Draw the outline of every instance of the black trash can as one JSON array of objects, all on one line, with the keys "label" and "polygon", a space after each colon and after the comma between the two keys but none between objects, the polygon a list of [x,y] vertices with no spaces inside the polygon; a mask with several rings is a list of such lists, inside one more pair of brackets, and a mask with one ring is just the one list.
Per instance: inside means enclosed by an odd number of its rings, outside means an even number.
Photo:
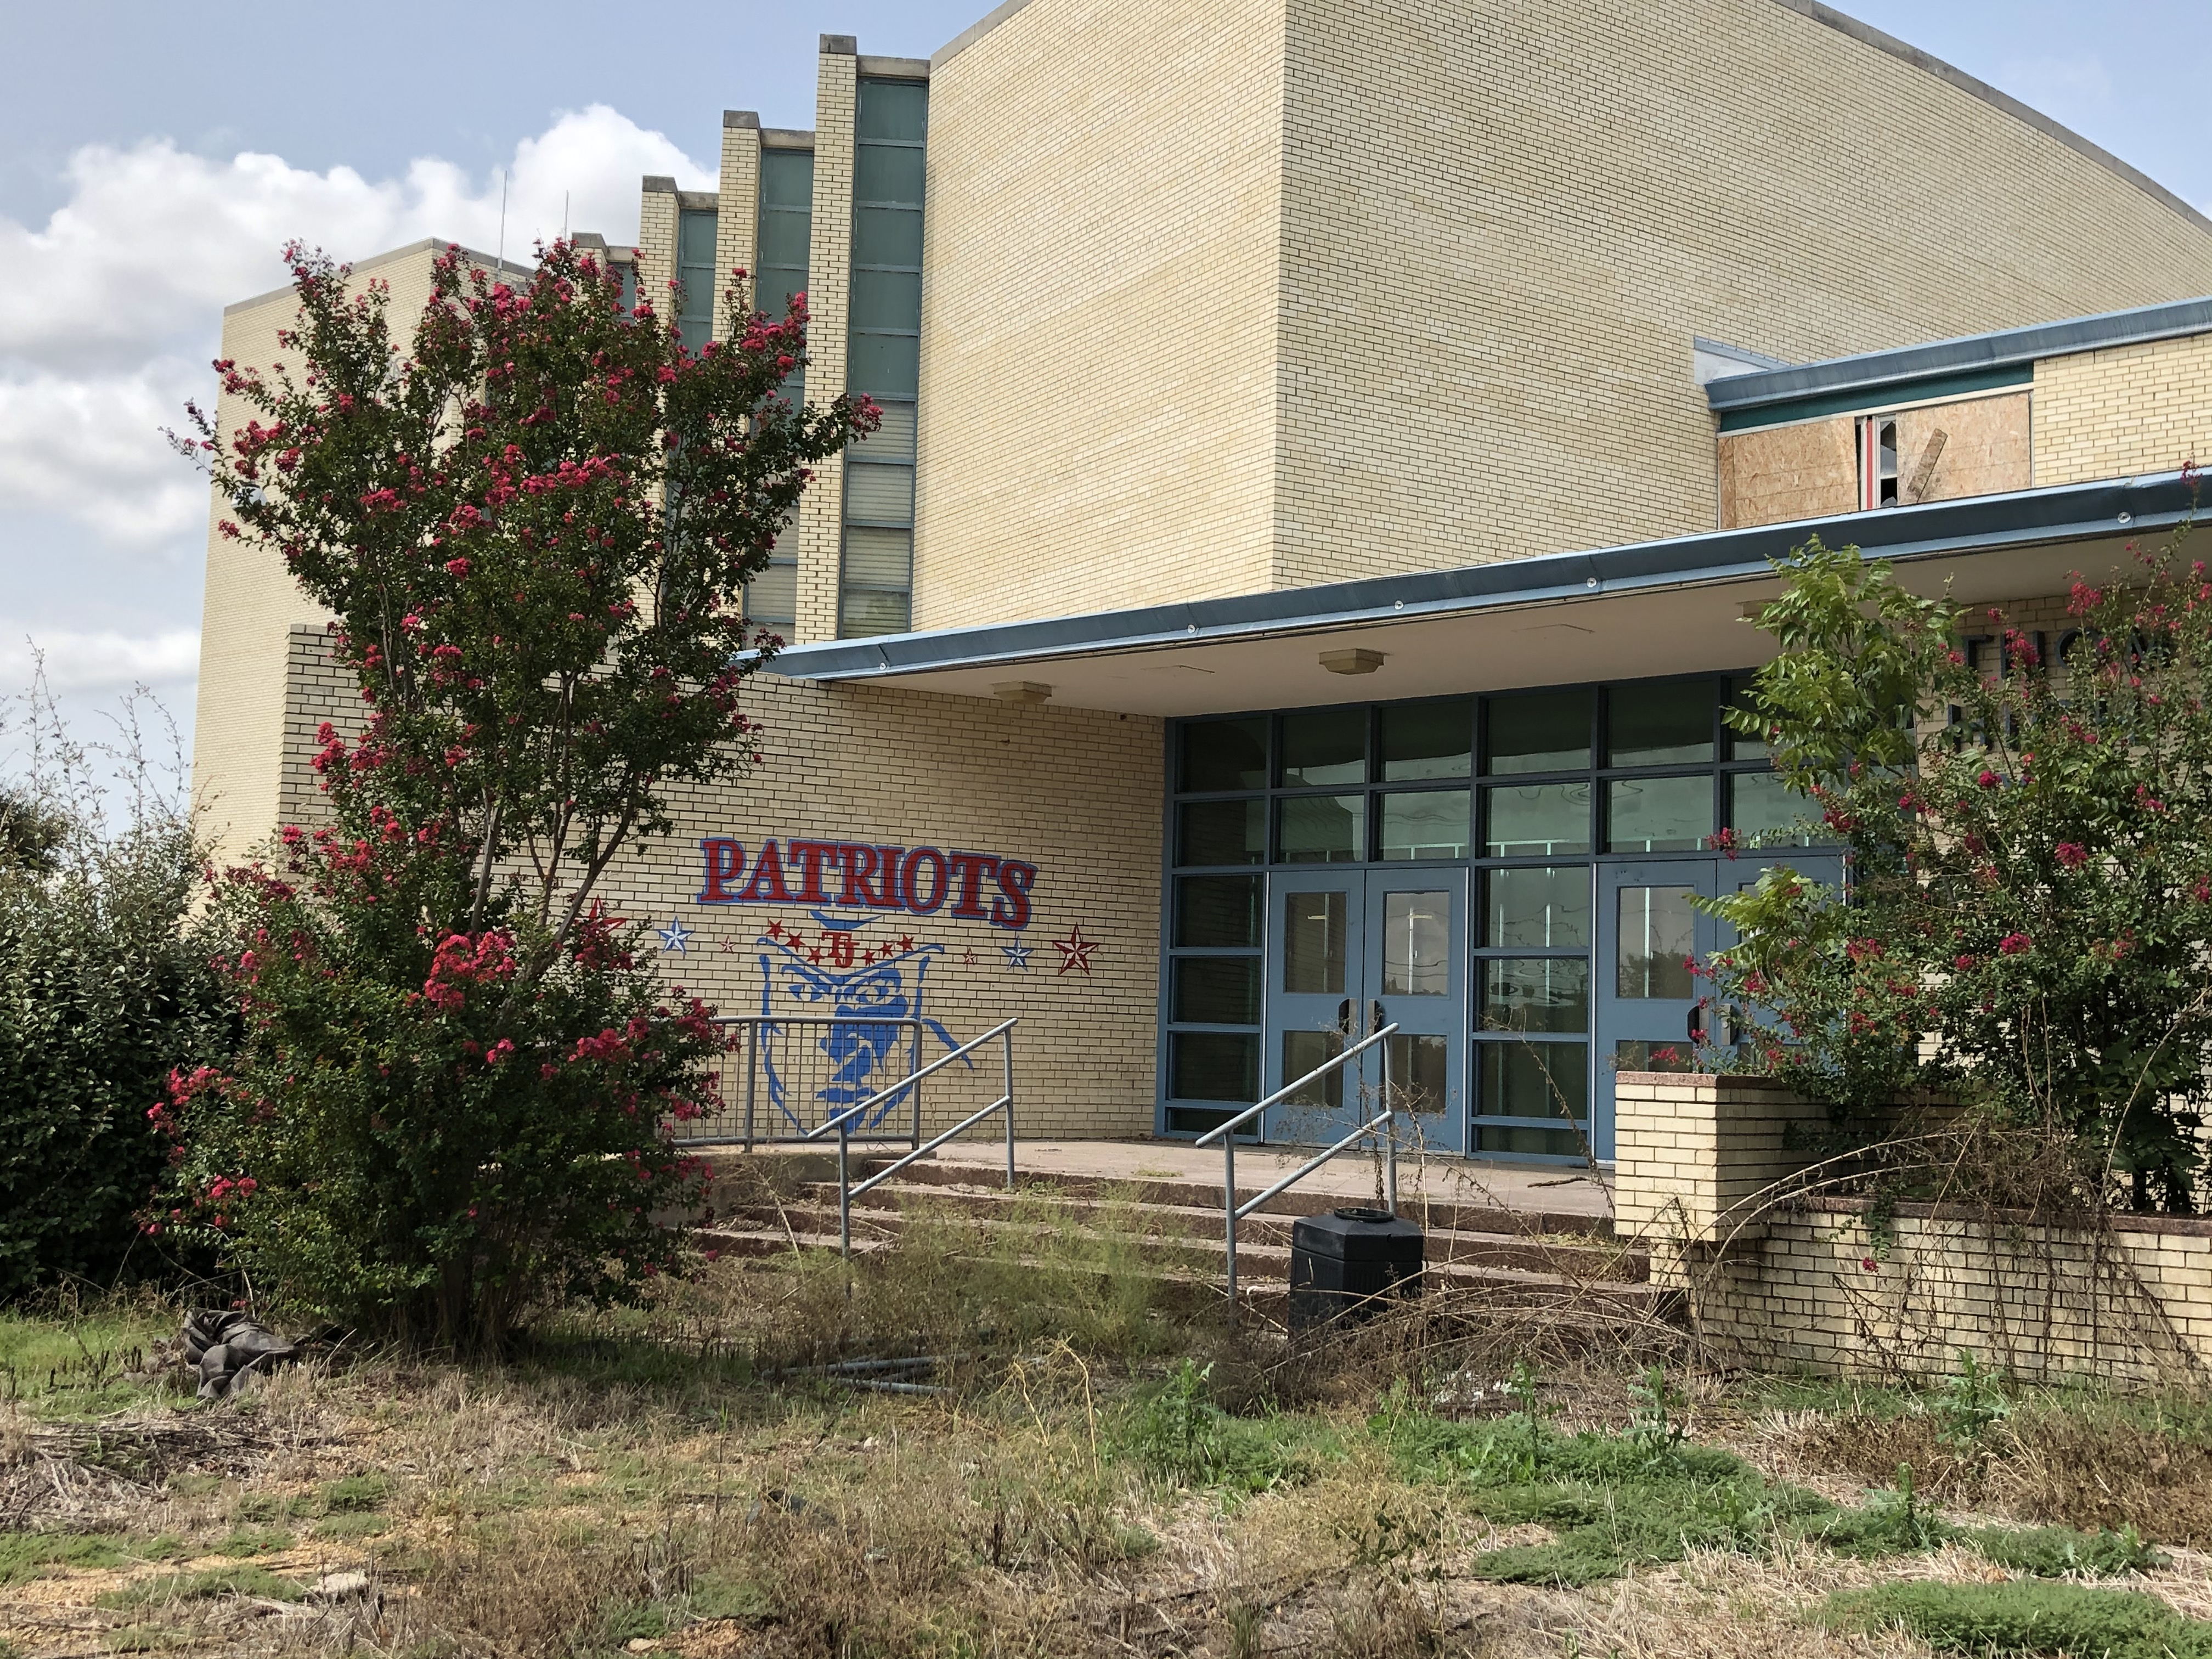
[{"label": "black trash can", "polygon": [[1419,1225],[1377,1207],[1348,1206],[1297,1219],[1291,1231],[1288,1318],[1292,1332],[1310,1330],[1340,1317],[1362,1318],[1379,1309],[1383,1296],[1418,1293],[1425,1259],[1425,1236]]}]

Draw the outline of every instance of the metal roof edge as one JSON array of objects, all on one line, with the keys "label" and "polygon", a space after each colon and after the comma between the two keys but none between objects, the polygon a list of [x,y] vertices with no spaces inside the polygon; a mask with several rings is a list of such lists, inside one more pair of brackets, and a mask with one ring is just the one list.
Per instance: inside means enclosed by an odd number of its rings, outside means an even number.
[{"label": "metal roof edge", "polygon": [[2212,297],[2202,297],[1931,342],[1786,368],[1723,377],[1707,384],[1709,407],[1719,413],[1826,394],[1880,388],[1972,369],[2002,367],[2051,357],[2212,331]]},{"label": "metal roof edge", "polygon": [[1275,635],[1322,632],[1647,588],[1723,581],[1759,575],[1814,535],[1836,545],[1856,544],[1873,556],[1899,560],[2163,529],[2194,515],[2197,482],[2177,471],[1670,538],[1486,564],[1126,610],[786,647],[768,667],[779,677],[836,683],[880,676],[1000,665],[1082,653],[1122,652]]},{"label": "metal roof edge", "polygon": [[939,68],[966,48],[1030,4],[1032,0],[1005,0],[983,17],[958,33],[949,41],[932,54],[929,62],[933,70]]}]

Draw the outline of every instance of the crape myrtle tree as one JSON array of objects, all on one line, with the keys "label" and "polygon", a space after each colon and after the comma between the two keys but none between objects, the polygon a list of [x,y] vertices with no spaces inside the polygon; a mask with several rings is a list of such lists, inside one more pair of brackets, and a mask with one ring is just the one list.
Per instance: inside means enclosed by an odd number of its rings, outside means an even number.
[{"label": "crape myrtle tree", "polygon": [[599,891],[617,856],[671,830],[672,792],[733,779],[758,760],[739,687],[779,641],[748,629],[741,600],[819,462],[877,424],[865,398],[795,408],[779,390],[805,360],[803,295],[781,320],[750,313],[740,270],[726,294],[729,341],[689,351],[660,307],[624,307],[616,272],[563,241],[516,288],[445,252],[410,343],[395,340],[386,289],[291,246],[299,318],[279,343],[297,368],[265,374],[218,362],[223,393],[246,410],[227,440],[191,411],[226,513],[219,533],[266,547],[330,613],[335,653],[359,680],[362,719],[322,726],[315,762],[331,822],[287,828],[265,860],[217,878],[216,908],[246,1033],[235,1063],[175,1074],[155,1117],[173,1140],[174,1182],[146,1224],[212,1230],[254,1290],[302,1312],[397,1336],[465,1346],[495,1341],[530,1310],[567,1297],[621,1299],[682,1260],[680,1237],[655,1222],[696,1198],[697,1171],[672,1148],[667,1125],[701,1110],[714,1039],[702,1005],[664,988]]},{"label": "crape myrtle tree", "polygon": [[1779,647],[1730,723],[1765,741],[1785,781],[1848,852],[1849,893],[1842,896],[1778,866],[1742,894],[1712,903],[1741,937],[1711,964],[1713,997],[1754,1010],[1748,1060],[1838,1108],[1870,1110],[1929,1089],[2070,1147],[2075,1197],[2140,1208],[2191,1209],[2202,1156],[2197,1135],[2212,1069],[2212,578],[2184,552],[2186,526],[2163,546],[2134,548],[2124,577],[2098,586],[2075,579],[2062,625],[2031,633],[2001,615],[1910,592],[1886,564],[1812,542],[1781,565],[1785,591],[1755,619]]}]

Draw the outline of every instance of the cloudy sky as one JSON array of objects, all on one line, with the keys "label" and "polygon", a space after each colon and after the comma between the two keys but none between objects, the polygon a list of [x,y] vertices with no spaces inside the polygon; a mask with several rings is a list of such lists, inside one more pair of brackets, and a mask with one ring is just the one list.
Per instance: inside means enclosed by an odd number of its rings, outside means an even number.
[{"label": "cloudy sky", "polygon": [[[76,0],[9,13],[11,85],[0,109],[0,693],[21,684],[33,641],[69,709],[91,708],[143,680],[188,724],[197,658],[204,487],[160,440],[188,396],[206,397],[222,305],[283,284],[276,248],[293,235],[354,258],[434,234],[489,248],[499,233],[501,170],[509,177],[506,245],[519,251],[568,222],[624,240],[635,234],[638,176],[672,173],[684,185],[711,186],[722,108],[757,108],[770,125],[810,126],[817,34],[853,33],[868,52],[923,57],[987,9],[990,0],[666,0],[646,10],[550,0],[523,9],[384,0],[374,10],[238,0],[190,8],[145,0]],[[1846,9],[2043,108],[2199,204],[2212,205],[2212,147],[2185,79],[2146,82],[2140,67],[2200,56],[2203,0],[1847,0]]]}]

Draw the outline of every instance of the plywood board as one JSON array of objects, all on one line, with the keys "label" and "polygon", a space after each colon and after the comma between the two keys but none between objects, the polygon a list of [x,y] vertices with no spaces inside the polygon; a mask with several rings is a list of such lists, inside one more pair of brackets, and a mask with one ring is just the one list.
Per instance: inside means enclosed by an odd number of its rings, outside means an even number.
[{"label": "plywood board", "polygon": [[2026,489],[2031,482],[2030,394],[2026,392],[1902,410],[1899,414],[1900,498],[1907,504]]},{"label": "plywood board", "polygon": [[1854,419],[1847,416],[1719,435],[1720,528],[1731,529],[1852,512],[1858,505]]}]

